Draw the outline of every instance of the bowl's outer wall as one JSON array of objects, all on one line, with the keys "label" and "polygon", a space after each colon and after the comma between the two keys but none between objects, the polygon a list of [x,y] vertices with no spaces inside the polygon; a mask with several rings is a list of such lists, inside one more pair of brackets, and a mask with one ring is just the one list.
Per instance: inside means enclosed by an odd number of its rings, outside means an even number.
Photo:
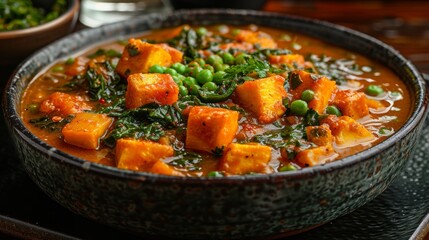
[{"label": "bowl's outer wall", "polygon": [[[316,24],[310,21],[282,16],[240,11],[212,11],[177,12],[171,16],[150,16],[140,18],[130,23],[116,24],[97,29],[81,31],[64,40],[44,49],[24,64],[8,84],[5,117],[10,127],[18,151],[30,176],[48,195],[72,211],[100,222],[138,233],[183,238],[239,238],[257,236],[277,235],[322,224],[350,212],[366,203],[385,190],[388,185],[409,159],[424,122],[424,116],[427,112],[423,105],[422,80],[411,65],[390,49],[356,36],[341,28],[333,30],[331,25]],[[416,120],[407,127],[408,132],[396,136],[391,146],[381,144],[371,150],[352,157],[353,161],[346,159],[327,165],[292,173],[205,180],[168,177],[145,173],[133,173],[102,166],[77,159],[71,159],[65,154],[53,149],[36,139],[23,127],[18,116],[13,116],[18,108],[20,96],[32,77],[44,67],[59,58],[65,58],[70,54],[102,39],[110,39],[151,29],[179,25],[185,23],[206,24],[219,22],[233,24],[255,24],[288,29],[308,34],[356,51],[380,61],[396,71],[399,76],[405,80],[415,99],[414,113]]]}]

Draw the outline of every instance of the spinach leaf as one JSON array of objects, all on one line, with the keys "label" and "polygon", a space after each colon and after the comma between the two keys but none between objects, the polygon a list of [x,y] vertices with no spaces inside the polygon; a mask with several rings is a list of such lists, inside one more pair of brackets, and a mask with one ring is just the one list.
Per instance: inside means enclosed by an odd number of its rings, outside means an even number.
[{"label": "spinach leaf", "polygon": [[31,119],[29,122],[35,126],[39,128],[44,129],[50,132],[56,132],[61,131],[62,128],[73,119],[74,115],[70,115],[58,121],[53,121],[52,118],[46,116],[39,118],[35,119]]},{"label": "spinach leaf", "polygon": [[115,145],[116,140],[127,137],[138,139],[144,139],[148,140],[157,141],[163,136],[166,135],[164,131],[161,124],[157,122],[149,123],[139,120],[131,116],[126,116],[128,117],[119,118],[115,124],[115,128],[109,133],[108,137],[104,139],[104,142],[107,146],[112,147]]},{"label": "spinach leaf", "polygon": [[292,144],[296,144],[296,140],[303,138],[305,134],[305,127],[301,124],[290,126],[286,126],[281,129],[272,130],[258,135],[253,136],[250,140],[250,142],[255,142],[270,146],[274,148],[282,148]]},{"label": "spinach leaf", "polygon": [[189,171],[194,171],[201,170],[201,167],[197,165],[202,161],[202,156],[199,154],[192,152],[179,151],[177,152],[176,152],[174,157],[170,158],[171,159],[172,159],[168,164],[172,165],[177,167],[184,168]]},{"label": "spinach leaf", "polygon": [[88,90],[92,100],[97,100],[103,99],[108,102],[109,102],[116,98],[125,94],[126,85],[122,81],[119,75],[109,61],[104,61],[106,62],[96,63],[96,68],[90,68],[86,71],[85,75],[88,85]]}]

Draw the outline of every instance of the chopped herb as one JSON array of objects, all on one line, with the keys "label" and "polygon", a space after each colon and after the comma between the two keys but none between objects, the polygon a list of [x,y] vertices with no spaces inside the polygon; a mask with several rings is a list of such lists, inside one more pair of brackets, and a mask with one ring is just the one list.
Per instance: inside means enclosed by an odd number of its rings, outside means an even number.
[{"label": "chopped herb", "polygon": [[136,46],[132,44],[128,44],[126,47],[126,49],[129,55],[132,57],[136,56],[140,54],[140,52]]},{"label": "chopped herb", "polygon": [[289,75],[289,80],[291,89],[294,90],[300,86],[303,82],[303,81],[298,73],[294,72],[291,72]]}]

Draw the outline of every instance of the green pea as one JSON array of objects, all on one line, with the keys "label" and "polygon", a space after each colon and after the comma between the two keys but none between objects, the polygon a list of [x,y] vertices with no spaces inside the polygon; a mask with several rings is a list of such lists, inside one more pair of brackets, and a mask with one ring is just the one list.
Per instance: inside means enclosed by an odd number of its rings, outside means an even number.
[{"label": "green pea", "polygon": [[206,69],[204,69],[197,73],[197,74],[196,78],[198,83],[202,85],[203,84],[208,83],[206,82],[211,82],[213,79],[213,74],[210,70]]},{"label": "green pea", "polygon": [[39,104],[35,103],[30,103],[32,104],[27,105],[27,110],[34,114],[35,112],[36,114],[39,110]]},{"label": "green pea", "polygon": [[289,164],[282,166],[279,170],[279,172],[289,171],[293,171],[298,169],[293,165],[291,164]]},{"label": "green pea", "polygon": [[221,56],[223,60],[224,63],[229,64],[234,64],[235,60],[234,56],[231,54],[227,52],[225,54],[224,52]]},{"label": "green pea", "polygon": [[307,102],[306,102],[302,100],[296,100],[291,103],[291,111],[294,113],[298,115],[305,115],[305,114],[308,110],[308,106]]},{"label": "green pea", "polygon": [[221,57],[217,55],[210,55],[207,59],[207,61],[206,62],[211,65],[215,65],[213,64],[217,63],[223,64],[223,61]]},{"label": "green pea", "polygon": [[301,99],[307,102],[309,102],[314,99],[314,95],[315,95],[314,91],[313,91],[309,89],[305,90],[304,90],[301,95]]},{"label": "green pea", "polygon": [[233,36],[237,36],[240,32],[240,29],[233,29],[231,32],[231,33]]},{"label": "green pea", "polygon": [[170,67],[177,71],[180,74],[184,74],[186,70],[186,66],[181,63],[175,63]]},{"label": "green pea", "polygon": [[[172,76],[173,79],[178,86],[184,85],[183,84],[183,78],[182,78],[183,76],[181,75],[176,75],[178,76]],[[182,76],[181,78],[180,76],[181,76]]]},{"label": "green pea", "polygon": [[198,84],[192,84],[188,86],[189,93],[193,95],[198,95],[198,94],[200,87]]},{"label": "green pea", "polygon": [[203,36],[207,34],[208,32],[208,31],[205,27],[201,27],[197,29],[196,32],[198,35]]},{"label": "green pea", "polygon": [[214,74],[213,78],[213,82],[217,84],[222,84],[224,80],[223,77],[224,77],[226,73],[223,71],[218,71]]},{"label": "green pea", "polygon": [[164,73],[166,69],[165,67],[155,64],[156,65],[152,65],[149,69],[149,73]]},{"label": "green pea", "polygon": [[205,83],[202,87],[204,89],[211,91],[215,91],[218,87],[214,82],[209,82]]},{"label": "green pea", "polygon": [[185,96],[188,95],[188,90],[185,86],[181,85],[183,86],[179,86],[179,92],[181,96]]},{"label": "green pea", "polygon": [[64,71],[64,67],[60,65],[53,67],[52,71],[55,72],[63,72]]},{"label": "green pea", "polygon": [[199,63],[195,61],[193,61],[188,64],[188,68],[200,67]]},{"label": "green pea", "polygon": [[214,69],[217,71],[223,71],[229,67],[229,65],[225,64],[215,63],[214,65]]},{"label": "green pea", "polygon": [[198,59],[193,60],[198,63],[200,67],[203,67],[206,63],[206,61],[205,60],[201,58],[196,58]]},{"label": "green pea", "polygon": [[235,64],[243,64],[247,63],[246,58],[247,56],[248,58],[248,55],[243,53],[240,53],[235,59]]},{"label": "green pea", "polygon": [[183,81],[183,83],[187,86],[189,86],[193,84],[197,84],[197,82],[195,78],[191,77],[186,77]]},{"label": "green pea", "polygon": [[218,171],[212,171],[208,173],[207,176],[208,177],[222,177],[224,176],[222,172]]},{"label": "green pea", "polygon": [[190,71],[190,76],[191,76],[195,78],[196,78],[198,73],[203,70],[201,67],[193,67],[195,68],[191,68]]},{"label": "green pea", "polygon": [[70,65],[74,63],[75,59],[73,58],[68,58],[65,62],[66,65]]},{"label": "green pea", "polygon": [[216,69],[212,66],[208,64],[207,64],[203,66],[203,69],[207,69],[211,71],[212,72],[216,71],[214,70]]},{"label": "green pea", "polygon": [[167,74],[171,74],[169,75],[174,76],[178,75],[177,71],[172,68],[167,68],[164,73]]},{"label": "green pea", "polygon": [[341,116],[342,114],[340,110],[335,106],[328,106],[326,109],[326,113],[332,115]]},{"label": "green pea", "polygon": [[375,85],[370,85],[365,89],[365,93],[371,96],[377,96],[383,93],[384,91],[382,87]]}]

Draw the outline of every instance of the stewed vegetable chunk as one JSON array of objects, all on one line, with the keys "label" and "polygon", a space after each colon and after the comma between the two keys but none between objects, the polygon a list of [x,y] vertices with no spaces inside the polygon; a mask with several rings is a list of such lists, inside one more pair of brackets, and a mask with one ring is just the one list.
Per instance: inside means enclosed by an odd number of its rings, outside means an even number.
[{"label": "stewed vegetable chunk", "polygon": [[178,100],[179,89],[177,85],[169,74],[143,74],[139,73],[137,74],[133,74],[128,77],[128,85],[125,97],[126,103],[126,108],[136,108],[144,105],[150,103],[156,103],[164,105],[172,104]]},{"label": "stewed vegetable chunk", "polygon": [[173,148],[171,146],[149,141],[131,139],[127,139],[119,139],[116,144],[116,163],[118,168],[133,170],[144,171],[149,171],[156,163],[162,159],[173,156],[174,154]]},{"label": "stewed vegetable chunk", "polygon": [[314,96],[312,100],[308,103],[308,107],[315,110],[320,114],[322,114],[327,106],[332,95],[337,88],[335,81],[330,81],[327,77],[314,74],[301,70],[290,72],[289,79],[289,83],[291,87],[290,91],[293,96],[294,100],[301,98],[304,91],[308,89],[312,90],[314,92]]},{"label": "stewed vegetable chunk", "polygon": [[226,148],[233,140],[238,129],[238,122],[239,112],[220,108],[214,108],[203,106],[195,106],[190,110],[187,124],[186,139],[186,148],[208,152],[212,152],[218,149]]},{"label": "stewed vegetable chunk", "polygon": [[276,75],[274,76],[260,79],[252,81],[247,81],[236,88],[236,93],[239,103],[241,104],[247,109],[256,115],[258,119],[261,123],[269,123],[275,121],[283,115],[286,109],[283,104],[283,100],[286,96],[287,93],[283,86],[285,80],[282,76]]},{"label": "stewed vegetable chunk", "polygon": [[231,143],[226,150],[223,157],[221,161],[221,169],[227,173],[232,174],[238,175],[252,173],[267,173],[271,171],[268,165],[271,158],[271,147],[265,146],[258,144],[243,144]]},{"label": "stewed vegetable chunk", "polygon": [[[126,46],[118,63],[116,70],[121,76],[126,77],[131,74],[136,73],[147,73],[150,67],[154,65],[169,66],[173,63],[172,56],[169,49],[164,46],[162,46],[141,41],[141,40],[132,38],[129,41],[128,45]],[[180,61],[179,58],[174,55],[174,61]]]},{"label": "stewed vegetable chunk", "polygon": [[101,137],[105,135],[108,129],[113,122],[113,118],[107,116],[103,114],[98,114],[86,112],[80,112],[82,113],[77,113],[75,117],[70,123],[66,124],[62,130],[62,134],[64,137],[64,141],[68,143],[82,148],[89,149],[98,149],[100,145],[100,141]]}]

